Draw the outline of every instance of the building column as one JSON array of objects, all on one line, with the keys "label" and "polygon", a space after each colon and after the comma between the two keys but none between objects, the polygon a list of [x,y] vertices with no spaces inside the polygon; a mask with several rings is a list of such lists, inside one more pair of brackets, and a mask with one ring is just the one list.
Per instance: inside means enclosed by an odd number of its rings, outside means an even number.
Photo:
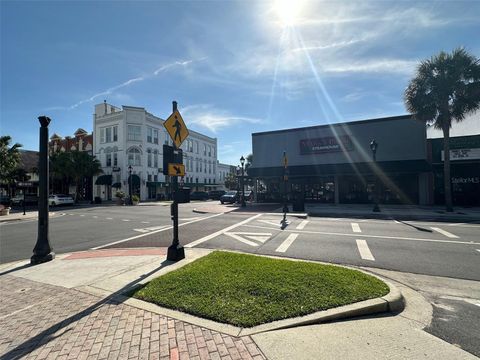
[{"label": "building column", "polygon": [[336,205],[339,204],[339,177],[338,175],[334,175],[334,202]]}]

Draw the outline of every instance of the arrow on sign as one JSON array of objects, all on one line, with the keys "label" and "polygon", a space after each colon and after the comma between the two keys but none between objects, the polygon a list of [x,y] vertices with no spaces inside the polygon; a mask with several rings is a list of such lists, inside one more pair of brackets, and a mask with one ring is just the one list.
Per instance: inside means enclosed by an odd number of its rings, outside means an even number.
[{"label": "arrow on sign", "polygon": [[264,243],[273,235],[270,233],[260,233],[238,232],[225,232],[224,234],[233,238],[248,245],[253,246],[258,246],[258,244],[250,240],[254,240],[263,243]]}]

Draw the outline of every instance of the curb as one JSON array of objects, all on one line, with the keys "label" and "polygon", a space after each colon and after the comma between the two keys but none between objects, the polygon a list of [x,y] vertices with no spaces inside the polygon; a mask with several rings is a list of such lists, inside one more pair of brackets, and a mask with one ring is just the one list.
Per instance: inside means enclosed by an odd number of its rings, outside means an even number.
[{"label": "curb", "polygon": [[[33,216],[24,217],[16,218],[10,218],[0,219],[0,223],[7,222],[14,222],[19,221],[17,222],[28,220],[34,220],[38,219],[38,215]],[[52,217],[57,215],[56,211],[51,213],[49,213],[49,217]]]},{"label": "curb", "polygon": [[[256,212],[235,212],[235,214],[243,215],[256,214],[272,215],[277,216],[283,216],[283,213],[279,213],[263,212],[258,211]],[[287,216],[291,216],[303,219],[307,219],[308,215],[307,213],[293,213],[289,212],[288,214],[287,212]],[[208,214],[212,213],[213,214],[217,212],[211,212],[194,208],[191,212],[202,214]],[[218,214],[223,213],[227,214],[233,212],[234,210],[227,212],[218,212]]]}]

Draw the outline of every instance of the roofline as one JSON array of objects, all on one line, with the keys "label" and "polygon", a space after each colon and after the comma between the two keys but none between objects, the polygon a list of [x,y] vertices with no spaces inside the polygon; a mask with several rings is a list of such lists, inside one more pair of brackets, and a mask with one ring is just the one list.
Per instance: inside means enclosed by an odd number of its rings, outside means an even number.
[{"label": "roofline", "polygon": [[338,127],[342,127],[346,125],[354,125],[375,122],[394,120],[403,120],[414,119],[412,115],[401,115],[399,116],[387,117],[370,119],[358,120],[347,122],[336,123],[330,124],[320,125],[305,127],[277,130],[262,132],[252,133],[252,136],[281,133],[288,132],[301,131],[318,129],[325,128]]}]

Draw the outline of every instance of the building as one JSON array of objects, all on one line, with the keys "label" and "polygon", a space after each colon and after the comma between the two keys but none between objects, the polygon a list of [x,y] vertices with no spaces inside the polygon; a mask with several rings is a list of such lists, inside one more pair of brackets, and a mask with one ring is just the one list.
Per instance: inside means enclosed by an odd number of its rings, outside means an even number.
[{"label": "building", "polygon": [[[139,195],[141,200],[167,198],[171,195],[170,186],[170,179],[163,175],[163,144],[172,145],[171,140],[163,125],[164,120],[148,112],[143,107],[123,106],[119,108],[109,104],[105,103],[95,105],[94,122],[94,154],[101,164],[104,174],[96,177],[94,195],[106,200],[112,199],[118,189],[128,194],[131,186],[132,193]],[[183,151],[186,174],[182,180],[183,186],[205,191],[216,188],[217,146],[217,139],[189,130],[190,134],[181,147]]]},{"label": "building", "polygon": [[[76,151],[87,152],[88,154],[93,156],[93,134],[89,133],[85,130],[79,127],[75,132],[73,137],[67,136],[63,138],[55,133],[50,137],[49,146],[49,152],[50,156],[58,152],[65,152]],[[92,200],[93,196],[93,190],[92,177],[85,177],[81,186],[81,197],[86,200]],[[50,193],[56,193],[61,192],[65,184],[62,184],[62,180],[58,179],[52,179],[50,182]],[[76,192],[76,188],[75,184],[70,184],[69,188],[63,189],[70,194],[74,194]]]},{"label": "building", "polygon": [[[454,205],[471,206],[480,206],[480,111],[467,116],[460,124],[456,122],[452,125],[450,141],[450,166],[452,186],[452,197]],[[445,203],[444,190],[444,184],[443,167],[444,169],[443,132],[430,126],[427,130],[427,139],[429,159],[432,163],[433,177],[431,185],[433,189],[434,199],[434,203],[439,205]]]},{"label": "building", "polygon": [[[434,197],[430,188],[431,167],[427,157],[426,130],[425,123],[414,120],[410,115],[308,127],[258,133],[252,134],[253,162],[247,173],[253,178],[257,200],[279,201],[286,192],[290,196],[303,196],[306,201],[326,203],[369,203],[373,201],[375,185],[377,183],[379,202],[391,204],[431,204]],[[370,145],[373,139],[378,143],[375,163]],[[284,151],[287,159],[287,168],[284,162]]]},{"label": "building", "polygon": [[218,185],[218,190],[224,190],[226,191],[231,190],[226,186],[225,182],[228,178],[228,175],[231,174],[235,176],[235,166],[224,164],[218,162],[217,165],[217,176],[216,181]]}]

